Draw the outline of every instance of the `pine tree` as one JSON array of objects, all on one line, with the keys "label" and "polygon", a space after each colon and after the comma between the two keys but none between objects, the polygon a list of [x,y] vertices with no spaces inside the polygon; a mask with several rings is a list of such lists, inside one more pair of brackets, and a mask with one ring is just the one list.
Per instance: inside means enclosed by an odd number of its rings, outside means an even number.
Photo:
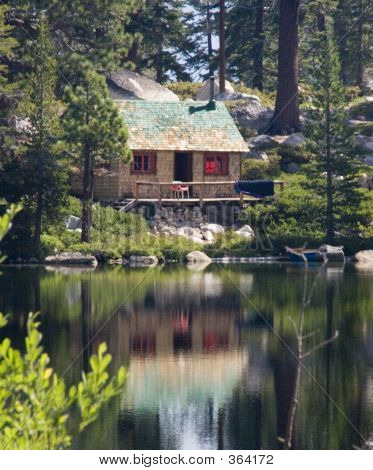
[{"label": "pine tree", "polygon": [[359,222],[357,218],[358,208],[362,198],[361,192],[357,187],[357,167],[351,130],[346,126],[345,103],[345,90],[340,80],[340,67],[338,53],[334,39],[332,27],[329,20],[319,38],[319,61],[314,72],[315,81],[314,86],[313,103],[315,107],[309,129],[309,134],[313,143],[312,148],[317,160],[311,173],[314,177],[310,182],[310,190],[316,189],[326,202],[325,224],[327,241],[333,243],[336,231],[340,232],[357,229]]},{"label": "pine tree", "polygon": [[83,204],[81,242],[89,242],[92,223],[92,210],[94,187],[95,171],[98,165],[117,159],[129,161],[130,153],[126,145],[128,135],[126,127],[116,105],[110,98],[104,77],[96,73],[89,63],[80,61],[79,69],[80,79],[80,84],[74,88],[67,87],[65,93],[65,100],[67,104],[67,108],[62,118],[66,144],[78,165],[83,168]]},{"label": "pine tree", "polygon": [[[17,42],[13,36],[11,35],[13,28],[6,23],[6,16],[9,11],[9,7],[6,5],[0,5],[0,57],[9,57],[13,55],[13,51],[17,44]],[[0,87],[3,86],[6,81],[5,75],[7,71],[7,67],[4,62],[0,61]]]},{"label": "pine tree", "polygon": [[132,17],[127,29],[131,34],[140,33],[141,37],[137,38],[130,51],[128,58],[135,64],[135,69],[140,72],[152,73],[156,82],[163,83],[171,78],[175,78],[179,81],[189,80],[190,76],[185,62],[191,53],[193,46],[189,38],[184,12],[185,0],[142,0],[138,3],[139,9]]},{"label": "pine tree", "polygon": [[34,205],[34,251],[37,256],[40,252],[40,243],[43,215],[46,211],[56,211],[63,200],[63,187],[65,171],[56,149],[59,132],[58,112],[59,106],[54,94],[57,80],[57,64],[46,18],[42,16],[39,21],[37,39],[32,43],[29,59],[29,65],[32,72],[26,76],[24,87],[26,94],[24,101],[20,104],[20,110],[29,121],[29,127],[23,160],[22,167],[24,174],[24,189],[28,205]]}]

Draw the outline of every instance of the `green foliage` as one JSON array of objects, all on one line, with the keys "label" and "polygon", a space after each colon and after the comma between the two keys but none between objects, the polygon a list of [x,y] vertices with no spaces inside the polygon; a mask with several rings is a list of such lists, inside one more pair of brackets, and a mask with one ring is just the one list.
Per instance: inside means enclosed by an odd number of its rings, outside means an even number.
[{"label": "green foliage", "polygon": [[242,83],[232,85],[234,86],[234,90],[237,92],[245,93],[251,95],[257,95],[260,100],[262,105],[272,108],[274,107],[275,101],[275,92],[264,92],[259,90],[255,88],[251,88],[247,86]]},{"label": "green foliage", "polygon": [[[122,366],[115,377],[110,379],[107,369],[112,359],[104,342],[99,346],[97,355],[92,355],[90,359],[90,371],[83,373],[82,381],[68,389],[63,378],[58,376],[49,365],[49,357],[43,350],[40,323],[36,321],[36,315],[30,313],[27,324],[24,353],[13,347],[9,338],[3,339],[0,343],[0,449],[44,449],[63,449],[69,447],[73,436],[84,429],[97,418],[102,406],[121,391],[126,378],[126,371]],[[11,221],[19,209],[13,205],[0,220],[0,242],[11,226]],[[79,414],[78,424],[73,425],[69,417],[77,407]],[[7,318],[0,312],[0,329],[7,325]]]},{"label": "green foliage", "polygon": [[283,191],[276,194],[275,200],[271,204],[265,203],[257,204],[244,210],[243,220],[249,220],[255,227],[261,227],[261,235],[270,239],[281,237],[291,237],[303,239],[323,237],[324,220],[323,215],[323,206],[325,203],[322,198],[312,191],[306,189],[307,176],[303,175],[293,175],[287,177],[285,186]]},{"label": "green foliage", "polygon": [[280,158],[276,155],[269,155],[268,160],[250,159],[244,159],[242,163],[242,179],[246,180],[262,179],[273,178],[279,175],[280,171]]},{"label": "green foliage", "polygon": [[352,118],[356,118],[362,116],[364,116],[365,120],[369,121],[373,121],[373,102],[368,102],[370,101],[363,100],[363,101],[356,102],[358,103],[352,105],[349,109],[349,114]]},{"label": "green foliage", "polygon": [[[107,369],[111,361],[111,355],[106,353],[106,347],[104,343],[99,346],[98,353],[90,358],[90,371],[83,375],[82,381],[68,389],[62,377],[58,376],[49,365],[50,359],[41,346],[42,336],[40,332],[40,323],[36,321],[35,315],[30,314],[27,324],[27,335],[25,341],[25,354],[13,348],[9,339],[5,338],[0,345],[0,449],[63,449],[70,446],[72,437],[96,419],[102,406],[121,391],[126,377],[124,367],[120,368],[116,377],[109,380]],[[79,413],[78,428],[71,428],[69,418],[75,406]],[[0,325],[4,326],[7,320],[0,314]]]},{"label": "green foliage", "polygon": [[22,162],[24,173],[24,191],[28,198],[28,209],[33,212],[34,222],[34,244],[35,254],[39,256],[41,227],[45,212],[56,213],[63,204],[66,187],[66,164],[57,149],[57,141],[60,133],[60,129],[57,111],[59,106],[55,96],[55,91],[57,76],[57,65],[48,25],[44,16],[40,16],[38,34],[30,49],[29,63],[31,71],[26,77],[24,88],[26,92],[25,99],[21,102],[20,109],[25,118],[30,119],[31,132],[26,144]]},{"label": "green foliage", "polygon": [[295,162],[293,163],[303,164],[308,163],[313,159],[313,155],[309,148],[305,146],[294,147],[282,145],[277,149],[277,153],[281,158],[281,163],[288,163]]},{"label": "green foliage", "polygon": [[[231,7],[227,11],[226,43],[227,55],[227,66],[229,73],[233,78],[250,86],[254,86],[256,80],[258,64],[262,63],[264,75],[264,87],[268,90],[274,90],[275,84],[276,68],[275,70],[277,48],[278,26],[277,22],[278,18],[277,5],[268,0],[264,0],[260,2],[256,0],[238,0],[231,3]],[[263,4],[263,9],[264,19],[262,31],[257,36],[255,27],[256,19],[256,14],[260,6],[261,2]]]},{"label": "green foliage", "polygon": [[21,207],[16,205],[11,205],[6,211],[0,218],[0,242],[1,242],[12,226],[12,222],[17,213],[21,210]]},{"label": "green foliage", "polygon": [[116,105],[110,98],[104,77],[96,73],[87,61],[77,61],[76,65],[80,70],[81,77],[79,85],[74,88],[68,86],[65,90],[65,98],[67,107],[62,117],[62,122],[64,133],[64,142],[78,163],[83,164],[85,155],[83,151],[87,150],[94,166],[115,159],[120,159],[128,163],[130,157],[130,153],[126,145],[128,137],[127,129]]},{"label": "green foliage", "polygon": [[198,82],[184,82],[177,82],[169,83],[165,84],[166,88],[167,88],[173,92],[183,101],[189,99],[195,100],[198,92],[203,85],[202,83]]},{"label": "green foliage", "polygon": [[360,219],[358,209],[364,196],[358,187],[357,180],[359,167],[356,158],[352,130],[346,126],[346,110],[345,91],[340,80],[340,66],[332,29],[330,26],[320,35],[319,44],[322,54],[320,61],[314,72],[315,82],[313,101],[315,108],[311,113],[312,123],[308,128],[307,132],[310,139],[310,151],[314,154],[316,159],[309,172],[309,191],[315,191],[325,202],[325,227],[328,241],[332,243],[336,232],[351,233],[357,233],[361,224],[366,224],[368,221]]},{"label": "green foliage", "polygon": [[43,257],[44,257],[56,254],[62,251],[63,251],[65,245],[64,244],[58,237],[51,235],[46,234],[42,234],[41,237],[41,253]]},{"label": "green foliage", "polygon": [[[14,53],[14,49],[17,45],[17,41],[15,39],[11,34],[13,28],[6,23],[6,16],[11,8],[7,5],[0,4],[0,56],[4,56],[8,58],[8,59],[12,57]],[[0,85],[6,82],[5,75],[8,69],[4,63],[0,63]]]},{"label": "green foliage", "polygon": [[154,0],[150,2],[145,0],[137,1],[138,9],[132,16],[127,29],[130,33],[137,34],[133,45],[128,55],[130,60],[134,62],[137,71],[151,73],[156,82],[163,83],[172,78],[179,80],[188,80],[190,76],[185,61],[193,52],[193,45],[188,36],[188,30],[183,7],[188,3],[184,0]]},{"label": "green foliage", "polygon": [[245,238],[237,234],[233,230],[229,230],[224,233],[218,234],[215,237],[213,244],[206,248],[205,250],[208,255],[214,257],[227,256],[231,255],[240,256],[248,255],[249,252],[253,250],[252,245],[252,241]]}]

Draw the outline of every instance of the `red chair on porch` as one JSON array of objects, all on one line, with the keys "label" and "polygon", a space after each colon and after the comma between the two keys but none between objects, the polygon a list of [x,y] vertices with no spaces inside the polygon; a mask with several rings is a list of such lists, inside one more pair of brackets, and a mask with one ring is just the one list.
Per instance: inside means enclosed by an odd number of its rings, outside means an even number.
[{"label": "red chair on porch", "polygon": [[187,198],[190,198],[189,190],[189,186],[184,184],[180,181],[174,181],[172,185],[172,187],[173,195],[177,198],[175,199],[180,199],[180,198],[184,199],[184,194],[185,196],[186,194]]}]

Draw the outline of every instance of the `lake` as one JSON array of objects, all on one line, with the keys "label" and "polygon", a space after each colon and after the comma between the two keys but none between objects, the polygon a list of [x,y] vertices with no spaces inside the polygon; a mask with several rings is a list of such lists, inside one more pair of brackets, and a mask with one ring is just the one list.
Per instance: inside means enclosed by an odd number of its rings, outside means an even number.
[{"label": "lake", "polygon": [[[80,379],[82,370],[87,368],[89,355],[105,340],[113,357],[112,371],[125,364],[130,374],[122,394],[105,406],[98,420],[73,442],[76,449],[275,449],[281,447],[278,437],[284,437],[291,406],[296,373],[296,362],[292,353],[297,346],[293,322],[299,323],[305,269],[301,266],[286,264],[210,265],[204,272],[177,266],[151,269],[127,269],[120,266],[88,270],[35,267],[2,267],[0,281],[0,311],[10,314],[10,323],[0,334],[10,336],[16,345],[22,347],[28,311],[40,311],[44,346],[56,371],[70,384]],[[305,369],[301,375],[299,403],[294,430],[293,449],[351,449],[373,434],[373,271],[356,269],[353,265],[329,267],[321,271],[316,266],[308,269],[308,286],[313,285],[313,295],[304,316],[304,335],[314,333],[304,341],[304,350],[310,350],[329,338],[338,330],[339,338],[317,350],[304,360]]]}]

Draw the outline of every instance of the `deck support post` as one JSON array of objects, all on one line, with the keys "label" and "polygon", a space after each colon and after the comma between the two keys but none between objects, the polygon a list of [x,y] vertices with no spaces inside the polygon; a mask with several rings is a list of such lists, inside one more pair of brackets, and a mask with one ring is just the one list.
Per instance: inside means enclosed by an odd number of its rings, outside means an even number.
[{"label": "deck support post", "polygon": [[158,186],[158,201],[160,205],[161,207],[162,205],[162,193],[161,189],[162,187],[160,183]]},{"label": "deck support post", "polygon": [[200,184],[200,189],[199,200],[199,204],[202,209],[203,205],[203,196],[204,190],[203,192],[204,186],[203,184]]},{"label": "deck support post", "polygon": [[135,199],[136,203],[139,198],[139,182],[135,182]]}]

